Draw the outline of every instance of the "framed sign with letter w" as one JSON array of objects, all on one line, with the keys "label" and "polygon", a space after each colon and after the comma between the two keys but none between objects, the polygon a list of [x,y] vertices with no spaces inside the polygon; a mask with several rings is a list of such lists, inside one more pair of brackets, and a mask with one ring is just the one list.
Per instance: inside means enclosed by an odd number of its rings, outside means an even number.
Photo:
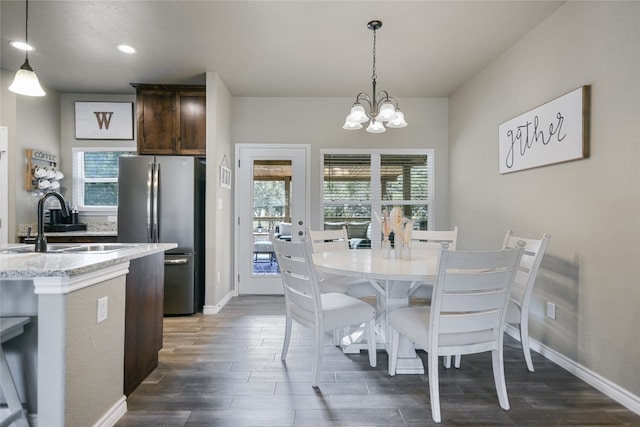
[{"label": "framed sign with letter w", "polygon": [[82,139],[125,140],[131,140],[134,138],[133,127],[133,103],[129,102],[75,102],[75,139]]}]

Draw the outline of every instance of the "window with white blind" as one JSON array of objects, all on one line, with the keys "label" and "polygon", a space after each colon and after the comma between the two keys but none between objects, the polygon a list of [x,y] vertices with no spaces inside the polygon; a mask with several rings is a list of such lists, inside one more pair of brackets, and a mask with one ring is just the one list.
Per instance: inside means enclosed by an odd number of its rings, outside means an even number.
[{"label": "window with white blind", "polygon": [[73,200],[72,204],[85,213],[91,211],[107,214],[115,214],[117,210],[118,192],[118,157],[135,155],[135,151],[124,148],[107,149],[93,148],[73,148]]},{"label": "window with white blind", "polygon": [[[403,209],[405,216],[414,220],[414,228],[427,230],[432,228],[433,196],[433,149],[425,150],[365,150],[361,151],[347,150],[325,150],[321,151],[323,177],[322,200],[322,216],[325,228],[333,223],[364,223],[370,221],[371,226],[367,233],[368,237],[380,234],[380,225],[376,217],[381,215],[383,209],[390,210],[397,206]],[[379,239],[371,239],[375,248]]]}]

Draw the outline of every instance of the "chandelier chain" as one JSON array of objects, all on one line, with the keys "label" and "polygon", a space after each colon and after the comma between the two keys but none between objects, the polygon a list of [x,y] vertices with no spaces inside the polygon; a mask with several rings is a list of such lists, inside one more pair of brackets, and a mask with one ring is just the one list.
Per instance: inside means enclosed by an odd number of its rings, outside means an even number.
[{"label": "chandelier chain", "polygon": [[373,61],[372,76],[372,80],[375,82],[377,80],[376,69],[376,31],[374,28],[373,33]]}]

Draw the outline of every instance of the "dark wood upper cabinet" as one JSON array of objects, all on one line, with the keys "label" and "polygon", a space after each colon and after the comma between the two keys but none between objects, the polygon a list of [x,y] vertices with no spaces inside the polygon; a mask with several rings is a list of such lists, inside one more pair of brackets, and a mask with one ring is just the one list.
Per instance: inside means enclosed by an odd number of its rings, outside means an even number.
[{"label": "dark wood upper cabinet", "polygon": [[139,154],[178,155],[206,155],[206,86],[166,85],[154,85],[131,83],[137,92],[137,145]]}]

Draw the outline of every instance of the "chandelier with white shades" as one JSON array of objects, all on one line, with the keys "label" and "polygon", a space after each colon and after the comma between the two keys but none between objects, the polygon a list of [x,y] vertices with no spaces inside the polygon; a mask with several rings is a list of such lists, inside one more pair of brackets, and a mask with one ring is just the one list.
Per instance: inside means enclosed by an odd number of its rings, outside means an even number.
[{"label": "chandelier with white shades", "polygon": [[[398,103],[395,98],[391,97],[385,89],[376,94],[376,31],[382,27],[382,22],[378,20],[368,22],[367,27],[373,31],[373,58],[372,85],[373,89],[372,93],[373,97],[369,97],[366,93],[362,92],[358,94],[344,125],[342,129],[351,130],[357,130],[363,127],[362,123],[370,122],[366,129],[367,132],[374,133],[381,133],[387,131],[383,122],[386,122],[387,128],[400,128],[408,126],[403,114],[398,107]],[[363,103],[369,106],[369,113],[366,112]]]}]

